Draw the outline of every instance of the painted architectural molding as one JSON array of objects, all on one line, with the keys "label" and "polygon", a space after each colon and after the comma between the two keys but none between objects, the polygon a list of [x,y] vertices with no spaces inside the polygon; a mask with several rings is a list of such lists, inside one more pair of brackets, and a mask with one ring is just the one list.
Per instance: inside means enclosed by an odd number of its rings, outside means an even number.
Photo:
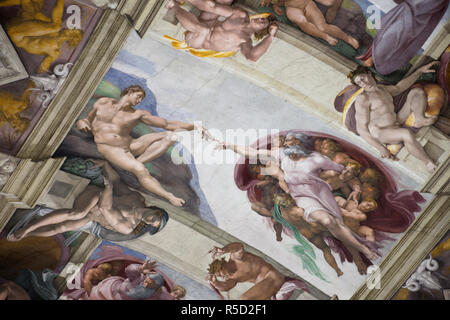
[{"label": "painted architectural molding", "polygon": [[2,189],[17,166],[17,165],[20,160],[14,157],[10,156],[6,154],[0,153],[0,190]]},{"label": "painted architectural molding", "polygon": [[68,76],[70,68],[73,64],[71,63],[64,64],[59,64],[55,66],[53,70],[53,74],[45,74],[33,76],[29,76],[35,83],[37,87],[35,90],[39,91],[38,100],[41,101],[41,107],[46,108],[51,100],[54,98]]},{"label": "painted architectural molding", "polygon": [[117,8],[121,13],[127,17],[140,37],[144,37],[149,29],[150,25],[153,21],[157,13],[162,6],[165,0],[128,0],[120,3],[120,4]]},{"label": "painted architectural molding", "polygon": [[66,80],[25,142],[16,155],[21,158],[30,158],[36,160],[45,159],[51,157],[60,144],[87,103],[105,74],[109,69],[118,52],[132,29],[126,18],[116,11],[106,10],[98,23],[95,30],[89,40]]},{"label": "painted architectural molding", "polygon": [[443,289],[436,275],[432,274],[439,269],[439,263],[434,259],[430,256],[421,263],[417,269],[406,282],[403,287],[413,292],[418,292],[421,288],[425,288],[435,290],[441,290]]},{"label": "painted architectural molding", "polygon": [[1,190],[0,197],[0,230],[2,230],[14,213],[17,208],[33,208],[37,203],[39,199],[46,191],[54,177],[65,160],[65,158],[51,158],[44,161],[35,162],[30,159],[21,159],[17,166],[6,183]]},{"label": "painted architectural molding", "polygon": [[119,4],[120,0],[92,0],[93,4],[99,8],[105,9],[109,8],[110,9],[116,9]]},{"label": "painted architectural molding", "polygon": [[392,249],[384,258],[378,267],[378,271],[371,274],[366,281],[355,293],[351,299],[354,300],[386,300],[392,298],[427,256],[429,253],[450,228],[450,217],[447,210],[450,206],[450,196],[446,195],[439,195],[429,202],[422,212],[408,229],[404,235]]},{"label": "painted architectural molding", "polygon": [[[6,183],[0,195],[0,231],[17,208],[29,208],[34,206],[50,186],[64,159],[50,159],[40,162],[30,161],[51,157],[66,135],[110,67],[122,45],[134,27],[141,37],[149,33],[151,25],[163,4],[162,0],[149,1],[122,1],[115,7],[116,11],[106,10],[101,20],[79,59],[73,68],[65,83],[61,83],[59,91],[17,155],[31,159],[21,160],[18,166]],[[426,256],[436,242],[449,228],[449,219],[446,209],[450,206],[449,191],[449,156],[446,157],[438,169],[425,183],[420,191],[433,193],[437,195],[417,218],[402,238],[380,264],[380,289],[375,288],[371,289],[365,284],[354,294],[353,299],[389,299],[401,286]],[[244,64],[239,59],[220,62],[230,70],[263,84],[271,92],[279,90],[280,95],[288,95],[289,99],[310,106],[319,105],[317,113],[324,113],[319,118],[327,118],[327,111],[321,104],[298,92],[293,88],[274,79],[257,69]],[[163,207],[167,207],[173,219],[193,231],[221,245],[240,240],[220,229],[181,209],[169,207],[167,203],[152,198],[151,202]],[[354,67],[349,61],[339,61],[340,56],[335,53],[321,51],[321,46],[305,46],[306,40],[299,39],[290,26],[282,26],[277,36],[283,46],[287,45],[304,50],[309,53],[320,52],[318,59],[343,74]],[[157,238],[144,237],[122,244],[132,249],[159,258],[170,266],[182,272],[191,272],[204,282],[205,272],[191,265],[185,264],[172,254],[157,247]],[[65,277],[70,277],[74,268],[85,262],[101,241],[91,235],[87,235],[71,259],[71,264],[61,273]],[[295,274],[253,247],[246,246],[246,250],[263,257],[287,276],[297,277]],[[310,285],[310,289],[316,298],[325,299],[331,298]],[[330,126],[343,130],[339,121],[330,121]],[[103,1],[107,7],[113,1]],[[350,139],[358,139],[354,135],[348,134]],[[406,171],[416,167],[412,166],[404,169]],[[272,87],[273,82],[278,84]]]},{"label": "painted architectural molding", "polygon": [[[332,127],[348,137],[348,141],[353,141],[366,151],[374,155],[379,155],[378,150],[371,146],[360,137],[349,131],[343,124],[342,115],[333,108],[335,97],[344,87],[350,84],[346,75],[358,65],[323,44],[288,25],[281,24],[271,47],[256,63],[248,62],[240,53],[228,58],[202,58],[213,64],[218,65],[227,71],[240,77],[297,106],[301,109],[325,121]],[[171,42],[164,38],[164,34],[177,39],[183,39],[185,29],[179,24],[175,24],[167,18],[167,9],[161,7],[153,21],[149,36],[166,45],[171,46]],[[430,176],[424,164],[405,156],[406,150],[402,152],[406,161],[397,161],[391,165],[421,184],[425,182]],[[420,139],[423,145],[442,141],[442,135],[437,128],[425,128],[421,133]],[[253,8],[257,6],[253,0],[247,0],[238,2],[235,4],[252,14],[256,12]],[[326,81],[322,78],[310,76],[306,79],[303,75],[314,73],[311,70],[325,72],[332,81]],[[315,94],[316,90],[324,85],[328,88],[327,94]],[[448,150],[438,144],[438,148],[445,149],[443,153],[437,155],[440,160],[445,159]],[[319,44],[320,50],[311,45],[315,41]],[[188,10],[190,5],[186,2],[183,6]],[[279,56],[283,56],[284,61],[280,62]],[[308,61],[307,65],[302,61]]]},{"label": "painted architectural molding", "polygon": [[450,22],[447,22],[443,28],[439,32],[433,40],[428,47],[416,61],[408,72],[409,75],[419,67],[424,64],[430,58],[438,60],[445,51],[450,44]]},{"label": "painted architectural molding", "polygon": [[433,175],[429,177],[422,187],[420,191],[426,193],[431,193],[437,195],[445,195],[450,193],[450,156],[447,157],[436,170]]},{"label": "painted architectural molding", "polygon": [[0,43],[2,44],[0,48],[0,86],[13,82],[27,78],[28,74],[23,65],[18,55],[8,37],[2,26],[0,24]]}]

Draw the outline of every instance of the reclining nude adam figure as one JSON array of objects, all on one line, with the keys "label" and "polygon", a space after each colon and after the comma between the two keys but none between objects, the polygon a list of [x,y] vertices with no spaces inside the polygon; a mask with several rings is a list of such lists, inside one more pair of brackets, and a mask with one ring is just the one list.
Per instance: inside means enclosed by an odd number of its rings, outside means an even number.
[{"label": "reclining nude adam figure", "polygon": [[[98,151],[110,162],[120,168],[135,174],[142,186],[147,190],[166,199],[176,206],[182,206],[185,201],[164,189],[157,180],[150,175],[144,164],[163,155],[175,142],[177,137],[172,131],[187,130],[194,130],[194,124],[188,124],[180,121],[168,120],[155,116],[144,110],[136,110],[132,107],[141,102],[145,96],[145,90],[139,86],[135,85],[123,90],[120,100],[104,97],[99,99],[94,105],[87,118],[77,121],[77,127],[80,131],[93,134]],[[169,131],[146,134],[136,139],[130,136],[131,130],[141,122],[147,125],[162,128]],[[195,127],[205,138],[209,131],[200,126]]]},{"label": "reclining nude adam figure", "polygon": [[[166,8],[174,12],[176,17],[184,28],[187,29],[185,36],[186,43],[192,48],[209,50],[220,52],[225,52],[230,51],[235,52],[240,50],[243,55],[250,61],[257,61],[267,50],[271,44],[278,28],[276,23],[271,24],[267,18],[260,17],[250,18],[248,14],[244,9],[230,7],[232,0],[187,0],[193,5],[202,11],[198,17],[191,13],[183,9],[173,0],[169,0],[166,5]],[[269,35],[258,44],[253,47],[251,38],[254,33],[263,33],[266,29]],[[219,17],[224,17],[224,21],[219,21]]]}]

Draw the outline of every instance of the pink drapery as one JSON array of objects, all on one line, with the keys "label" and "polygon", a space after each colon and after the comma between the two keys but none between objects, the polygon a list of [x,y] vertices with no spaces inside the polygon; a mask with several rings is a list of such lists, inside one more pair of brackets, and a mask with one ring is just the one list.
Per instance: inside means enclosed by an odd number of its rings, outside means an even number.
[{"label": "pink drapery", "polygon": [[[65,295],[70,298],[76,300],[80,299],[81,297],[85,295],[86,291],[83,286],[83,280],[86,273],[89,269],[94,268],[103,263],[119,260],[124,260],[124,265],[121,271],[118,276],[126,279],[125,271],[126,267],[131,264],[142,264],[145,262],[143,260],[136,257],[130,255],[126,255],[121,247],[117,246],[107,245],[103,245],[97,259],[90,260],[85,263],[71,284],[75,284],[77,283],[81,285],[81,288],[77,289],[69,290],[71,289],[66,290]],[[169,293],[174,285],[171,279],[163,273],[156,268],[154,269],[162,275],[165,281],[164,285]]]}]

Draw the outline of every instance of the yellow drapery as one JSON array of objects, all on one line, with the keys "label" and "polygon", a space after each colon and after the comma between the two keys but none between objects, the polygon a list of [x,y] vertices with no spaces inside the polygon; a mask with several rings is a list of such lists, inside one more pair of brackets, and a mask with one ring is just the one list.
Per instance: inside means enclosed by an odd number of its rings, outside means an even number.
[{"label": "yellow drapery", "polygon": [[178,50],[187,50],[192,54],[198,57],[204,58],[208,57],[219,58],[229,57],[233,56],[236,52],[230,51],[220,52],[212,50],[198,49],[193,48],[188,46],[186,42],[187,41],[181,41],[171,37],[167,35],[164,35],[164,38],[170,40],[173,47]]}]

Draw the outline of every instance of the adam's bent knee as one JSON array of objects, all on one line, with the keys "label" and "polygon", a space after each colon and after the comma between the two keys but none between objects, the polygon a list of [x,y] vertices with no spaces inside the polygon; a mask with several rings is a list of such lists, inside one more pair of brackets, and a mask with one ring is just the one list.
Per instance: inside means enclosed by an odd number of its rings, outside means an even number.
[{"label": "adam's bent knee", "polygon": [[136,161],[136,163],[134,163],[130,169],[131,172],[135,174],[135,175],[139,177],[139,176],[143,175],[148,174],[148,171],[144,164],[140,163],[141,162]]},{"label": "adam's bent knee", "polygon": [[162,139],[171,144],[173,144],[177,141],[178,137],[176,133],[168,131],[170,132],[167,132],[167,135]]}]

